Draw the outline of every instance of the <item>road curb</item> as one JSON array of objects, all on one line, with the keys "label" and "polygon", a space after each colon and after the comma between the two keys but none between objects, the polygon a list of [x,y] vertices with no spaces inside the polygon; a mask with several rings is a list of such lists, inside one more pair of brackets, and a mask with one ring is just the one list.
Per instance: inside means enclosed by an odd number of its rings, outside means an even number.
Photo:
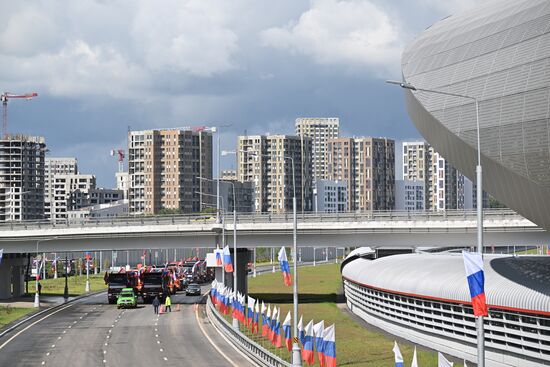
[{"label": "road curb", "polygon": [[18,320],[13,321],[14,325],[9,326],[4,330],[0,331],[0,339],[2,339],[5,335],[14,330],[25,323],[34,319],[37,317],[42,315],[48,312],[53,311],[61,307],[76,301],[102,293],[107,290],[102,290],[104,291],[100,291],[84,295],[81,295],[67,301],[37,312],[32,313],[28,316],[22,320],[18,321]]}]

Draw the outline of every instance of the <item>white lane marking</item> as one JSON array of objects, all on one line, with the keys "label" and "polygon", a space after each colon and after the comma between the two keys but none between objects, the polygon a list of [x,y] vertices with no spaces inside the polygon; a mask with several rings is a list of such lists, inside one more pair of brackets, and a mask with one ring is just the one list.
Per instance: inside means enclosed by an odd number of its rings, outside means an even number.
[{"label": "white lane marking", "polygon": [[111,338],[109,337],[111,336],[107,335],[107,339]]},{"label": "white lane marking", "polygon": [[64,335],[66,332],[66,330],[64,330],[63,333]]},{"label": "white lane marking", "polygon": [[106,354],[108,352],[105,350],[103,350],[103,354]]},{"label": "white lane marking", "polygon": [[160,352],[163,352],[163,348],[160,348]]},{"label": "white lane marking", "polygon": [[198,306],[195,310],[195,314],[197,323],[202,332],[208,340],[213,347],[234,367],[238,367],[238,365],[231,360],[214,342],[206,332],[199,319],[198,308]]},{"label": "white lane marking", "polygon": [[70,325],[69,324],[68,329],[71,329],[72,327],[72,325]]},{"label": "white lane marking", "polygon": [[168,360],[167,357],[164,357],[164,361],[167,361]]},{"label": "white lane marking", "polygon": [[59,336],[58,339],[59,341],[61,338],[61,336]]},{"label": "white lane marking", "polygon": [[45,361],[43,361],[42,360],[41,365],[45,365]]},{"label": "white lane marking", "polygon": [[77,323],[76,319],[74,322],[73,320],[73,324],[76,324]]},{"label": "white lane marking", "polygon": [[52,344],[51,348],[55,348],[55,344]]},{"label": "white lane marking", "polygon": [[105,346],[108,346],[108,343],[104,343]]},{"label": "white lane marking", "polygon": [[159,337],[157,333],[155,336],[157,339]]},{"label": "white lane marking", "polygon": [[106,362],[105,358],[103,361],[104,365]]},{"label": "white lane marking", "polygon": [[48,357],[51,353],[52,352],[47,352],[46,354]]},{"label": "white lane marking", "polygon": [[160,344],[160,341],[157,341],[157,344]]}]

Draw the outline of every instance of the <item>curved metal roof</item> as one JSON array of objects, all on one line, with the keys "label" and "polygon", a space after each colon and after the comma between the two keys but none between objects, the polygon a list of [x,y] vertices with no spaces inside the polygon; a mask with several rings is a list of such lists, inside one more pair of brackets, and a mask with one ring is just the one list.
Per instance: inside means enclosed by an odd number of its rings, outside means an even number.
[{"label": "curved metal roof", "polygon": [[[341,273],[345,278],[356,283],[394,293],[406,294],[411,296],[463,303],[471,303],[462,256],[461,254],[405,254],[385,257],[375,260],[359,258],[345,265]],[[484,255],[485,277],[485,291],[487,302],[491,307],[550,315],[550,256],[510,256]]]},{"label": "curved metal roof", "polygon": [[[467,12],[448,17],[432,25],[407,47],[402,56],[403,79],[416,87],[470,96],[478,99],[481,148],[485,189],[499,200],[536,223],[550,229],[550,0],[501,0],[488,2]],[[475,177],[477,138],[475,103],[470,99],[418,91],[406,91],[408,110],[416,126],[429,143],[457,168],[471,179]]]}]

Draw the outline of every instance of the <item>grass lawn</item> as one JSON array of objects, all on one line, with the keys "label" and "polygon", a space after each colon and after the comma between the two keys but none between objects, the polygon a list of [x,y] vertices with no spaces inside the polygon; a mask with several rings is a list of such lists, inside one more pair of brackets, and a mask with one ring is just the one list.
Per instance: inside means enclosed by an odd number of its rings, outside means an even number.
[{"label": "grass lawn", "polygon": [[[339,366],[366,366],[373,367],[394,366],[394,355],[392,351],[394,340],[391,336],[367,329],[338,308],[336,301],[342,293],[342,284],[339,263],[314,267],[307,267],[299,268],[299,291],[300,297],[299,314],[304,315],[304,326],[312,319],[316,322],[325,319],[325,326],[336,323],[336,331],[337,359]],[[280,272],[263,274],[255,278],[249,278],[249,291],[251,296],[267,303],[275,304],[281,308],[281,324],[289,310],[292,311],[292,287],[285,286]],[[424,366],[437,366],[437,353],[417,348],[418,364]],[[291,356],[285,347],[277,350],[261,337],[246,332],[260,343],[288,361]],[[400,348],[407,366],[411,363],[414,346],[403,342],[399,342]]]},{"label": "grass lawn", "polygon": [[11,322],[16,320],[35,310],[34,308],[16,308],[8,306],[0,306],[0,328]]},{"label": "grass lawn", "polygon": [[[41,293],[44,295],[56,295],[63,296],[65,284],[65,277],[60,277],[56,279],[45,279],[40,281],[42,288]],[[86,275],[81,276],[70,276],[68,280],[69,296],[77,296],[85,293]],[[93,292],[105,289],[107,288],[103,279],[104,274],[99,274],[95,275],[90,275],[90,291]],[[29,292],[34,293],[35,285],[33,281],[29,283]]]}]

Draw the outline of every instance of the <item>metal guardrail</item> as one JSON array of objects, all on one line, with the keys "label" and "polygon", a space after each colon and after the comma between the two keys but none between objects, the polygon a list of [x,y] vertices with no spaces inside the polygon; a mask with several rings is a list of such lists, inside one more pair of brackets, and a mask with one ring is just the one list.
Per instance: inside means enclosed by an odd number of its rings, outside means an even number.
[{"label": "metal guardrail", "polygon": [[207,316],[214,325],[243,352],[261,366],[272,367],[292,367],[291,363],[285,361],[267,350],[247,337],[247,336],[235,329],[221,316],[212,303],[209,296],[207,296],[207,304],[206,306]]},{"label": "metal guardrail", "polygon": [[[75,228],[98,227],[155,225],[179,225],[192,224],[217,225],[215,213],[211,216],[199,215],[191,215],[119,217],[96,219],[90,218],[75,222],[31,221],[5,222],[0,224],[0,229],[21,230],[57,228]],[[378,221],[453,221],[476,220],[477,211],[469,210],[448,210],[443,212],[411,211],[377,211],[357,213],[353,212],[341,213],[297,213],[298,223],[325,222],[355,222]],[[250,223],[292,223],[292,213],[280,214],[258,213],[241,213],[237,215],[237,224]],[[525,219],[514,211],[507,209],[492,209],[484,211],[484,217],[486,221],[493,220],[500,220]],[[225,223],[231,225],[233,221],[233,214],[225,213]]]}]

